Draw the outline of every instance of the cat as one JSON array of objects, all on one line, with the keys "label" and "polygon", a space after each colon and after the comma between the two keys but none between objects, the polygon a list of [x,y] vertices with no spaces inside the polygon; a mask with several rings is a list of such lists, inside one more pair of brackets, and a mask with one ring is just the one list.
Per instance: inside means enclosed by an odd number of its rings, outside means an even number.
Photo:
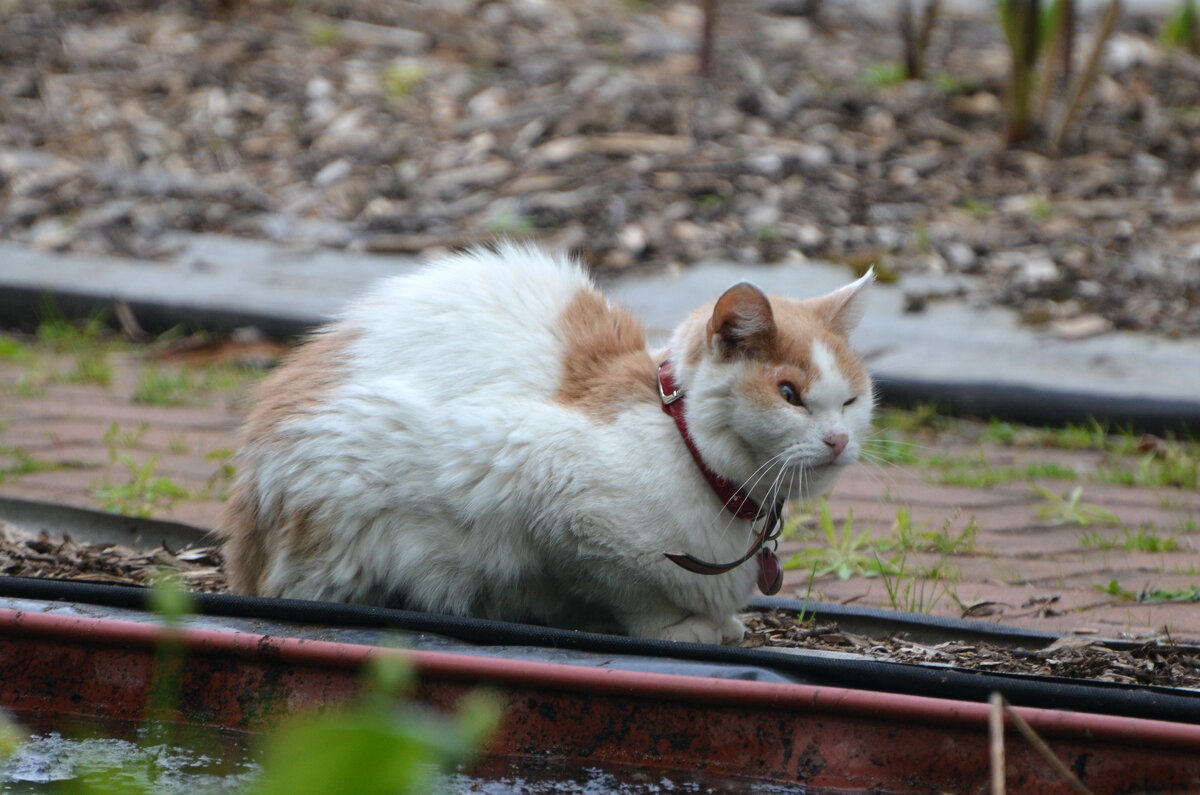
[{"label": "cat", "polygon": [[447,257],[418,272],[387,278],[311,337],[258,386],[257,401],[242,427],[237,481],[220,523],[232,589],[245,594],[365,603],[691,642],[737,642],[746,632],[738,617],[757,581],[768,592],[778,587],[780,570],[771,548],[781,499],[822,495],[859,452],[872,417],[872,381],[846,339],[862,316],[870,273],[824,297],[801,301],[767,296],[749,283],[739,283],[680,323],[660,357],[648,352],[643,327],[628,311],[609,304],[580,266],[565,258],[507,243]]}]

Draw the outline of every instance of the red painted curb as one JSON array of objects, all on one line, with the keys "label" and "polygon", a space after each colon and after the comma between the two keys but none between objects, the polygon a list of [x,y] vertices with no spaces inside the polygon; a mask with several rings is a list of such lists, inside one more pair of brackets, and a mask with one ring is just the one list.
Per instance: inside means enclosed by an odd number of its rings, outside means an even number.
[{"label": "red painted curb", "polygon": [[[353,699],[359,671],[371,656],[393,653],[414,663],[421,682],[417,698],[447,708],[473,686],[485,686],[507,694],[509,713],[493,754],[523,756],[553,755],[589,761],[677,768],[705,767],[721,774],[791,781],[813,786],[931,786],[953,789],[972,788],[975,776],[986,776],[986,704],[828,687],[636,672],[438,652],[399,650],[352,644],[201,629],[168,629],[159,625],[0,609],[0,705],[27,711],[140,718],[157,645],[170,637],[190,651],[186,718],[237,729],[258,729],[297,709]],[[1083,770],[1090,786],[1174,788],[1200,786],[1200,726],[1100,715],[1022,708],[1016,709],[1036,731]],[[1036,772],[1039,762],[1010,739],[1010,767],[1026,766],[1043,791],[1054,791],[1058,784]]]}]

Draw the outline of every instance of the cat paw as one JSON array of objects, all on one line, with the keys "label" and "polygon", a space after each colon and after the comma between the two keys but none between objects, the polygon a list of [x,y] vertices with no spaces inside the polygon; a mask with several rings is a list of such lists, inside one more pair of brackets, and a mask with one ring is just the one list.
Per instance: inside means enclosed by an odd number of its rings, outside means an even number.
[{"label": "cat paw", "polygon": [[744,638],[747,630],[745,625],[735,616],[730,616],[725,622],[721,630],[721,642],[728,644],[739,644]]},{"label": "cat paw", "polygon": [[705,618],[699,617],[689,617],[664,628],[657,634],[660,639],[686,642],[716,644],[721,643],[725,629]]}]

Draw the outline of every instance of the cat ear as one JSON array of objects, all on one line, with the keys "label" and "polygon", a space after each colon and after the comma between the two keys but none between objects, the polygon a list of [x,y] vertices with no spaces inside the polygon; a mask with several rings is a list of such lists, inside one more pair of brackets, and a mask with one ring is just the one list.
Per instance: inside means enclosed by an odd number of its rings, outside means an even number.
[{"label": "cat ear", "polygon": [[714,336],[719,338],[723,353],[727,354],[736,351],[751,354],[764,350],[777,331],[769,299],[759,288],[747,282],[741,282],[728,289],[717,301],[707,325],[707,344],[712,349]]},{"label": "cat ear", "polygon": [[865,274],[854,282],[839,289],[823,297],[814,300],[817,313],[827,320],[844,335],[849,335],[858,325],[865,313],[866,308],[865,289],[875,281],[874,269],[870,268]]}]

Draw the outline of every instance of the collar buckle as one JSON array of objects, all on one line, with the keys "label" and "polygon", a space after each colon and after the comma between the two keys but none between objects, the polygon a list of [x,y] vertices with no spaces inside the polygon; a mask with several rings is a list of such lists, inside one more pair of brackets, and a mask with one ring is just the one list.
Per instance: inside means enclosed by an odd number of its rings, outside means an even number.
[{"label": "collar buckle", "polygon": [[664,360],[659,367],[659,376],[657,380],[658,389],[663,406],[669,405],[683,398],[683,390],[675,386],[669,394],[665,390],[665,386],[664,382],[666,374],[663,370],[668,366],[668,361]]}]

